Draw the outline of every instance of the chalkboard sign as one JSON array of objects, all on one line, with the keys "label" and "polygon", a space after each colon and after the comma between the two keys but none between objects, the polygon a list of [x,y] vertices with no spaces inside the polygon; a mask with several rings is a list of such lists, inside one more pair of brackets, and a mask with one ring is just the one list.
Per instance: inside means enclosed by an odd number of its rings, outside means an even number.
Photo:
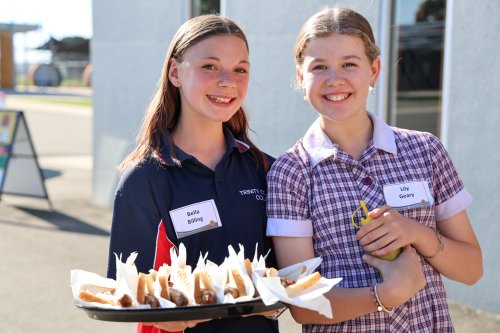
[{"label": "chalkboard sign", "polygon": [[43,198],[49,200],[44,181],[43,174],[39,166],[34,148],[31,139],[25,117],[22,111],[4,110],[0,110],[0,194],[8,194],[19,195]]}]

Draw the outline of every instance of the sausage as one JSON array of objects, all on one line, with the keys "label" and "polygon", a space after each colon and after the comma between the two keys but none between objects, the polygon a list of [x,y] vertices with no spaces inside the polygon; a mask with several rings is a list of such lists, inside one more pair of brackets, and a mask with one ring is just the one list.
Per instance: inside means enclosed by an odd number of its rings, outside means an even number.
[{"label": "sausage", "polygon": [[154,296],[150,295],[146,295],[145,298],[145,304],[149,304],[151,308],[156,308],[160,307],[159,301]]},{"label": "sausage", "polygon": [[201,303],[204,304],[213,304],[217,303],[217,297],[215,292],[211,290],[206,289],[202,289],[201,292]]},{"label": "sausage", "polygon": [[280,277],[280,282],[282,286],[286,288],[287,287],[291,285],[295,284],[295,280],[287,279],[283,277]]},{"label": "sausage", "polygon": [[133,301],[131,297],[129,295],[125,294],[124,294],[118,301],[121,306],[125,308],[132,307],[133,305]]},{"label": "sausage", "polygon": [[183,292],[179,290],[174,288],[170,288],[170,300],[178,306],[184,306],[188,305],[189,302],[187,297]]}]

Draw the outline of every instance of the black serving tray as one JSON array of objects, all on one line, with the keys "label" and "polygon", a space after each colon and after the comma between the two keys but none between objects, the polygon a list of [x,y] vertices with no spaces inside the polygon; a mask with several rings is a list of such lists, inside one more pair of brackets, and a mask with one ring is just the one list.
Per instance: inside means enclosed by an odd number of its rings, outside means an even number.
[{"label": "black serving tray", "polygon": [[90,307],[79,304],[75,304],[76,307],[84,311],[91,318],[96,320],[122,322],[154,322],[177,321],[223,318],[252,314],[269,311],[286,307],[286,305],[280,302],[267,306],[259,299],[228,304],[223,304],[203,305],[168,308],[140,309],[114,309],[94,307]]}]

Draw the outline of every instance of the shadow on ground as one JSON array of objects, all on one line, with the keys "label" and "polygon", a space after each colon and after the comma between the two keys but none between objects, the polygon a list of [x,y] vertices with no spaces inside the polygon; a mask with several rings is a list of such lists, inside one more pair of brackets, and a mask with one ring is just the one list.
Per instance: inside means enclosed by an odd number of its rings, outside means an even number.
[{"label": "shadow on ground", "polygon": [[[82,220],[73,217],[57,210],[42,210],[16,206],[16,208],[32,216],[51,224],[57,228],[57,230],[61,231],[85,234],[108,237],[110,235],[108,231],[90,224]],[[27,224],[21,225],[18,223],[15,224],[27,227],[34,227],[33,224]],[[11,222],[4,221],[4,223],[9,223]]]},{"label": "shadow on ground", "polygon": [[42,169],[43,176],[45,180],[52,178],[58,177],[62,175],[62,172],[58,170],[48,169],[44,169],[46,168]]}]

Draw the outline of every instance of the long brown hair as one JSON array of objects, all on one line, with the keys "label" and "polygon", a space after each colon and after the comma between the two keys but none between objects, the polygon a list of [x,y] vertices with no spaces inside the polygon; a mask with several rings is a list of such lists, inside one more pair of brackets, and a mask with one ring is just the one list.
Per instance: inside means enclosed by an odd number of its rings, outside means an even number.
[{"label": "long brown hair", "polygon": [[[188,48],[210,37],[221,35],[231,35],[241,38],[245,43],[248,51],[248,42],[242,30],[231,20],[222,16],[213,14],[198,16],[187,21],[178,29],[171,42],[165,58],[160,78],[153,98],[148,107],[137,138],[137,147],[120,163],[119,170],[123,171],[129,166],[133,166],[138,164],[148,157],[158,158],[157,153],[161,147],[162,135],[168,135],[177,126],[181,110],[181,102],[179,88],[173,85],[168,78],[171,61],[175,59],[180,64],[183,60],[183,56]],[[248,134],[249,126],[245,112],[241,106],[236,113],[224,124],[232,133],[236,139],[246,142],[250,145],[250,151],[260,166],[266,171],[269,167],[269,163],[264,153],[259,150],[251,141]]]},{"label": "long brown hair", "polygon": [[309,40],[316,38],[327,37],[334,33],[353,36],[360,38],[363,42],[367,56],[372,63],[381,53],[375,42],[374,34],[370,25],[366,18],[357,12],[347,7],[335,7],[324,9],[311,16],[304,24],[298,34],[295,45],[295,61],[297,65],[302,65],[304,59],[303,52],[306,47]]}]

